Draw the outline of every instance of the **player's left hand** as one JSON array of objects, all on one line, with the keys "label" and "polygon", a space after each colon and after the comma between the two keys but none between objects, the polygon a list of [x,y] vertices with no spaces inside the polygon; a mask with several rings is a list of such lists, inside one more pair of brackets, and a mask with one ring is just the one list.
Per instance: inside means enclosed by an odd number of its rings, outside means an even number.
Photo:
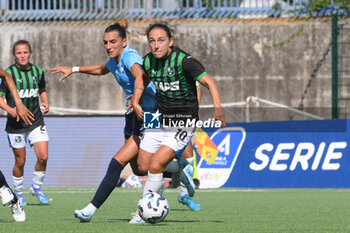
[{"label": "player's left hand", "polygon": [[40,106],[40,110],[41,110],[43,114],[47,114],[49,111],[49,104],[47,103],[41,103]]}]

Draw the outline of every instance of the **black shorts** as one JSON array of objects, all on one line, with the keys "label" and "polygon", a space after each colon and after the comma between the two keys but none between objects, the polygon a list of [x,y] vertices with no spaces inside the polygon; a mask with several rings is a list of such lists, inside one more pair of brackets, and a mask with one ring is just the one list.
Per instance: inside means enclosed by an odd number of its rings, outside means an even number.
[{"label": "black shorts", "polygon": [[134,135],[141,136],[143,136],[142,135],[144,131],[143,125],[143,121],[142,120],[138,120],[136,115],[133,111],[132,113],[126,113],[125,116],[125,123],[124,132],[125,140]]}]

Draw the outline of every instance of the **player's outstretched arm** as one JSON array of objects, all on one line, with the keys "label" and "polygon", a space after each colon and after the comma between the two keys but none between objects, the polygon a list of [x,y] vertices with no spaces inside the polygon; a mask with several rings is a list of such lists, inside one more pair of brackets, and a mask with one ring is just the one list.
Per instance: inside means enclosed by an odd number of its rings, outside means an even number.
[{"label": "player's outstretched arm", "polygon": [[224,111],[221,105],[220,96],[218,89],[218,88],[215,82],[210,76],[206,74],[206,75],[199,79],[200,84],[201,84],[207,88],[209,89],[213,103],[214,106],[213,115],[215,119],[221,121],[221,126],[222,128],[226,127],[226,120]]},{"label": "player's outstretched arm", "polygon": [[143,111],[140,105],[142,101],[142,96],[144,91],[148,85],[150,81],[150,78],[144,73],[139,65],[134,64],[131,69],[132,74],[135,78],[134,87],[134,91],[132,99],[132,104],[133,110],[138,118],[139,120],[143,119]]},{"label": "player's outstretched arm", "polygon": [[103,75],[109,73],[109,71],[104,64],[102,65],[95,65],[85,66],[77,67],[79,66],[71,67],[66,67],[62,66],[58,67],[55,67],[51,69],[51,74],[63,73],[59,81],[62,81],[68,77],[73,73],[84,73],[94,75]]},{"label": "player's outstretched arm", "polygon": [[[17,89],[14,82],[12,78],[7,72],[0,68],[0,76],[1,78],[5,78],[5,81],[14,99],[15,104],[16,106],[16,110],[17,120],[18,122],[20,118],[21,119],[28,125],[32,125],[31,121],[32,122],[34,120],[33,113],[28,110],[24,105],[17,91]],[[12,115],[14,115],[14,113],[10,113],[11,111],[9,113]]]}]

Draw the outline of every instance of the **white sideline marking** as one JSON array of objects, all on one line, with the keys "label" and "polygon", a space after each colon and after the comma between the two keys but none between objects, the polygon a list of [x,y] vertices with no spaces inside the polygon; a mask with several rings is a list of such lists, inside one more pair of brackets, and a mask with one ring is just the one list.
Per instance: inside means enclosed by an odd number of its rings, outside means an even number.
[{"label": "white sideline marking", "polygon": [[[196,189],[196,193],[209,192],[264,192],[267,190],[257,189]],[[44,193],[68,194],[73,193],[71,194],[80,193],[95,193],[97,189],[84,189],[64,190],[47,190],[43,189]],[[143,188],[118,188],[114,190],[114,192],[127,193],[142,193]],[[167,193],[176,192],[176,193],[180,191],[177,189],[165,189],[166,194]]]},{"label": "white sideline marking", "polygon": [[350,189],[336,189],[336,191],[341,192],[350,192]]},{"label": "white sideline marking", "polygon": [[[275,192],[282,191],[284,192],[290,190],[288,189],[244,189],[224,188],[220,188],[216,189],[196,189],[196,193],[203,193],[220,192],[224,193],[237,192],[237,193],[242,192]],[[95,193],[97,189],[95,188],[87,188],[64,190],[50,190],[50,188],[49,187],[46,191],[44,188],[44,193],[67,194],[88,193]],[[112,192],[127,193],[142,193],[143,189],[144,188],[117,188]],[[335,192],[350,192],[350,189],[319,189],[321,190]],[[168,193],[179,192],[179,190],[177,189],[165,189],[165,192]],[[315,190],[313,189],[300,189],[301,190]],[[299,189],[292,189],[290,189],[294,191]]]}]

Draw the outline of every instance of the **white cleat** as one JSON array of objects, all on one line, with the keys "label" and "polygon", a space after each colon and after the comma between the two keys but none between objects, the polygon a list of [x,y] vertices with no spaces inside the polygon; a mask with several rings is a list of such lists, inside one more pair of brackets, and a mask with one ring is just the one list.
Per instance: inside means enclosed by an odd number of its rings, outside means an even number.
[{"label": "white cleat", "polygon": [[17,202],[13,204],[10,204],[10,205],[12,212],[13,217],[15,221],[20,222],[24,222],[26,218],[26,216],[25,212],[20,204],[19,200],[17,200]]},{"label": "white cleat", "polygon": [[88,208],[85,208],[81,210],[75,210],[74,212],[74,216],[80,220],[80,222],[90,222],[93,215],[89,212]]},{"label": "white cleat", "polygon": [[132,213],[132,217],[133,216],[131,220],[128,222],[131,224],[141,224],[146,222],[138,215],[138,211],[135,212],[137,213]]},{"label": "white cleat", "polygon": [[10,202],[14,199],[14,195],[10,188],[9,188],[4,185],[0,189],[0,196],[2,200],[2,204],[5,205],[10,204]]}]

